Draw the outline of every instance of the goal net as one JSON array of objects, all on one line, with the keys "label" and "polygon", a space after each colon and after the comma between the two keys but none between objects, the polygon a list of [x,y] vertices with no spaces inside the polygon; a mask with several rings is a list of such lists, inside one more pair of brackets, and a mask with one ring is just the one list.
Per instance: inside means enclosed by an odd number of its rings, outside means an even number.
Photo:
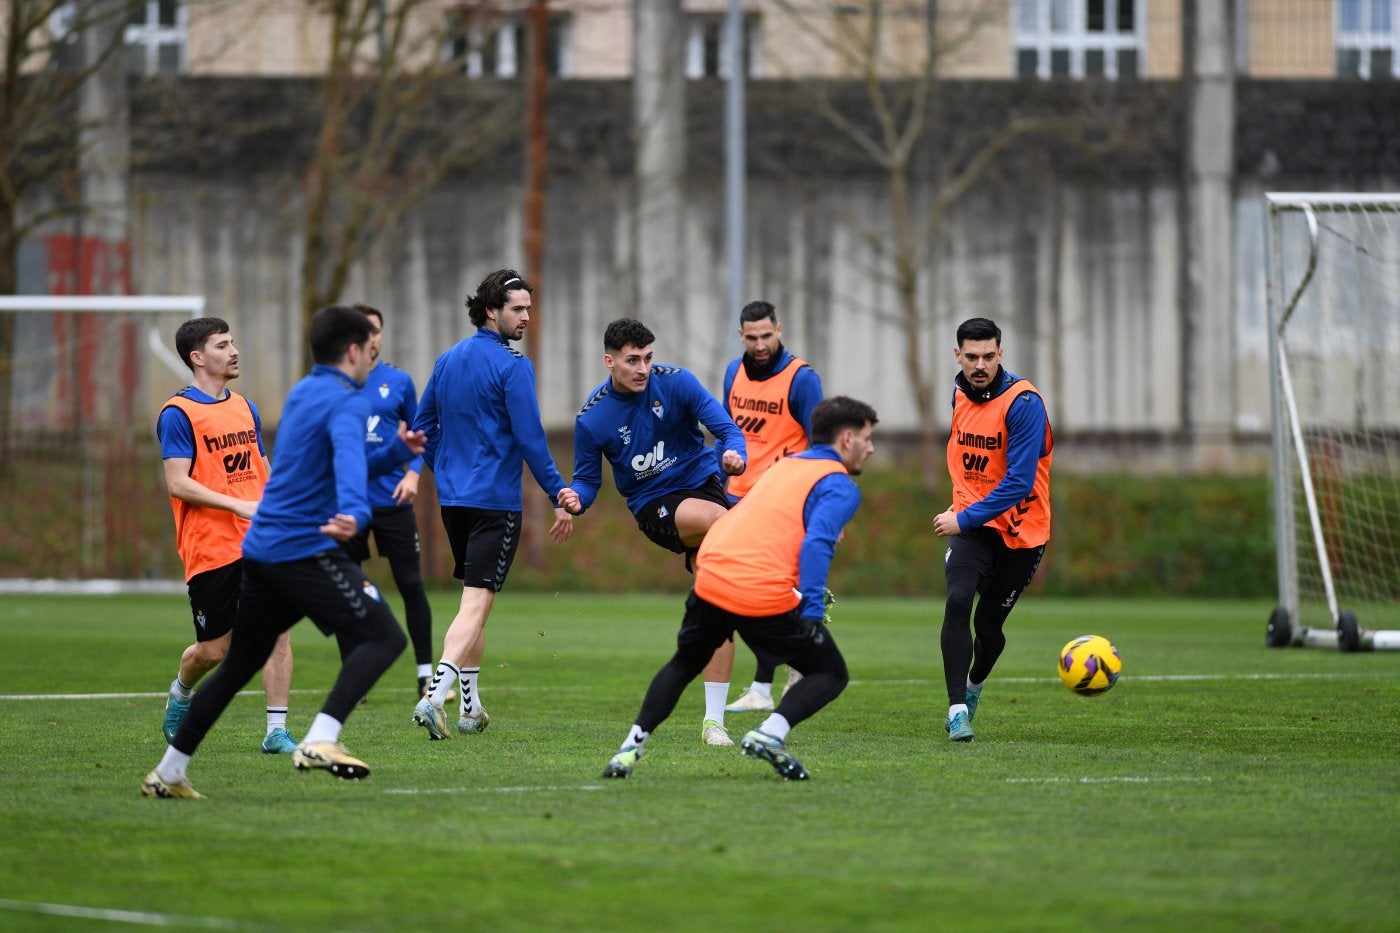
[{"label": "goal net", "polygon": [[181,320],[203,314],[202,296],[0,296],[0,480],[8,491],[0,500],[0,591],[133,590],[169,588],[184,576],[173,545],[173,523],[162,476],[154,426],[159,404],[191,377],[173,350],[173,335]]},{"label": "goal net", "polygon": [[1400,647],[1400,195],[1268,193],[1268,284],[1271,351],[1275,533],[1278,553],[1279,605],[1269,623],[1268,644],[1334,645],[1345,650]]}]

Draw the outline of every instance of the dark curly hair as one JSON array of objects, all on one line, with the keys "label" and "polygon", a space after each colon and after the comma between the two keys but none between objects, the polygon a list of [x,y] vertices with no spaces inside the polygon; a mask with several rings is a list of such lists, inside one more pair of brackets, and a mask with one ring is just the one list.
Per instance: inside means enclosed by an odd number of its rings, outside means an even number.
[{"label": "dark curly hair", "polygon": [[533,295],[533,286],[523,278],[520,273],[512,269],[502,269],[487,275],[479,284],[475,295],[468,296],[465,303],[472,323],[479,327],[485,325],[487,318],[486,312],[488,308],[499,310],[506,306],[508,293],[515,290],[523,290]]},{"label": "dark curly hair", "polygon": [[655,341],[655,335],[639,321],[627,317],[610,323],[605,330],[603,340],[605,353],[617,353],[626,346],[631,345],[640,348],[651,346]]}]

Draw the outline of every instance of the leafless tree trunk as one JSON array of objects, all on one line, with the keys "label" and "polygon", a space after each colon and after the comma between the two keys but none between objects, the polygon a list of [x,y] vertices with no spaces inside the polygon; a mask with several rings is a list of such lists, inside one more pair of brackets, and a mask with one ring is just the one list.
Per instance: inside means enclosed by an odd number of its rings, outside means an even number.
[{"label": "leafless tree trunk", "polygon": [[[534,287],[536,300],[541,300],[544,290],[545,236],[544,231],[547,181],[546,160],[548,148],[547,124],[548,72],[548,0],[531,0],[529,15],[528,87],[527,91],[524,248],[526,274]],[[544,564],[544,535],[541,531],[552,517],[538,495],[525,497],[525,516],[522,538],[527,566],[539,570]],[[543,323],[548,315],[533,317],[527,335],[530,355],[537,360],[541,359],[544,343]]]},{"label": "leafless tree trunk", "polygon": [[[78,96],[94,79],[124,81],[120,66],[124,26],[133,6],[132,0],[86,0],[70,5],[58,0],[8,0],[0,10],[3,27],[3,60],[0,64],[0,294],[16,294],[19,282],[19,252],[22,241],[46,222],[85,205],[55,197],[53,207],[26,206],[25,198],[45,188],[71,190],[83,144],[92,138],[81,133],[110,115],[79,110]],[[0,471],[8,465],[14,337],[14,315],[0,315]]]},{"label": "leafless tree trunk", "polygon": [[[940,21],[938,0],[870,0],[819,5],[793,0],[773,0],[815,46],[821,48],[865,92],[859,107],[836,100],[831,90],[847,83],[804,82],[801,98],[832,127],[842,147],[853,149],[881,171],[889,210],[888,222],[867,227],[863,236],[890,260],[884,271],[897,297],[897,319],[906,336],[902,361],[918,417],[923,484],[931,491],[944,481],[942,441],[936,415],[942,400],[938,386],[946,385],[942,372],[930,372],[926,351],[932,315],[921,296],[928,293],[933,246],[943,234],[948,214],[963,196],[985,178],[998,156],[1019,140],[1033,134],[1068,131],[1069,121],[1009,115],[968,148],[964,141],[945,137],[937,117],[941,60],[973,39],[995,17],[1006,16],[1006,0],[989,0],[982,8],[964,7],[968,15],[956,22]],[[916,154],[931,151],[936,155],[932,183],[923,185],[917,198],[913,173]],[[910,48],[920,49],[916,60],[898,56],[897,48],[907,57]],[[922,41],[910,41],[909,35],[922,35]]]},{"label": "leafless tree trunk", "polygon": [[[433,23],[439,8],[430,0],[309,0],[325,11],[330,33],[328,66],[321,83],[322,117],[311,162],[304,177],[305,212],[301,272],[301,307],[304,326],[319,308],[341,300],[354,265],[452,169],[460,168],[500,143],[497,137],[507,127],[505,107],[477,116],[476,122],[448,124],[431,113],[442,85],[453,78],[461,63],[442,53],[452,36],[469,25],[488,27],[500,24],[496,3],[460,2],[453,17]],[[439,136],[410,143],[410,134],[432,128]]]}]

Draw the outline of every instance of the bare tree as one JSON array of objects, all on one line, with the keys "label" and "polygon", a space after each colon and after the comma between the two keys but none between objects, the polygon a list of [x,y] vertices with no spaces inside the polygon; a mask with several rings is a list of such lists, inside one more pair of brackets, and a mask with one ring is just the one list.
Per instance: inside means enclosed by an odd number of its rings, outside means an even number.
[{"label": "bare tree", "polygon": [[106,28],[103,44],[87,60],[79,61],[79,40],[83,34],[124,20],[130,5],[107,2],[77,4],[63,0],[9,0],[0,16],[4,49],[3,72],[0,76],[0,294],[14,294],[18,284],[18,248],[23,239],[44,223],[75,209],[71,201],[61,197],[53,198],[49,207],[27,206],[24,199],[44,188],[57,192],[72,192],[77,161],[77,107],[80,90],[122,47],[122,30]]},{"label": "bare tree", "polygon": [[1010,113],[990,118],[978,134],[950,134],[941,119],[943,64],[995,21],[1006,21],[1008,0],[958,3],[959,17],[939,17],[939,0],[772,0],[813,47],[825,53],[839,81],[802,81],[799,99],[835,131],[834,138],[858,160],[874,166],[882,178],[889,207],[888,217],[861,232],[878,254],[888,258],[888,266],[871,274],[889,278],[898,301],[895,316],[906,336],[902,361],[918,414],[920,459],[925,487],[932,489],[941,481],[942,452],[935,415],[940,401],[938,375],[930,372],[924,350],[931,316],[919,296],[929,293],[925,281],[934,275],[931,258],[953,206],[987,177],[998,158],[1019,142],[1034,134],[1071,134],[1085,123],[1077,117]]},{"label": "bare tree", "polygon": [[443,112],[444,78],[461,69],[463,59],[471,50],[471,37],[483,35],[504,23],[497,3],[459,2],[446,7],[438,0],[307,0],[325,15],[329,36],[329,58],[320,82],[321,118],[312,156],[304,177],[305,208],[301,278],[301,306],[304,326],[317,309],[341,299],[354,264],[449,172],[463,167],[498,144],[516,103],[508,94],[476,113]]},{"label": "bare tree", "polygon": [[[16,294],[19,282],[19,253],[22,242],[49,221],[84,210],[77,176],[83,148],[93,137],[83,132],[103,116],[81,113],[80,98],[87,85],[106,72],[124,47],[124,25],[134,5],[130,0],[9,0],[0,10],[0,26],[3,30],[3,70],[0,74],[0,294]],[[0,466],[7,462],[15,324],[13,315],[0,315]]]}]

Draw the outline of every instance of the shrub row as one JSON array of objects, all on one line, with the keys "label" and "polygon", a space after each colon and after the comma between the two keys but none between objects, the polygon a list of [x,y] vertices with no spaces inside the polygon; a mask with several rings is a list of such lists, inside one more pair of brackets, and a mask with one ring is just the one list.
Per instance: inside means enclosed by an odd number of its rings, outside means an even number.
[{"label": "shrub row", "polygon": [[[1152,595],[1265,597],[1277,591],[1268,477],[1205,476],[1140,477],[1127,475],[1089,478],[1055,475],[1052,538],[1033,590],[1061,595]],[[73,576],[180,577],[168,502],[159,479],[158,452],[124,444],[120,455],[104,457],[86,470],[69,457],[23,456],[12,458],[6,481],[10,489],[28,490],[0,504],[0,577],[69,577]],[[537,487],[527,482],[527,493],[536,498],[509,587],[545,591],[635,592],[685,589],[690,579],[679,556],[668,556],[642,537],[615,491],[606,487],[591,512],[576,521],[574,540],[561,547],[544,539],[551,515]],[[839,547],[831,583],[837,594],[941,595],[944,543],[932,534],[932,518],[947,502],[946,488],[930,497],[914,472],[875,468],[862,475],[863,505]],[[434,585],[453,586],[450,554],[431,493],[431,480],[425,476],[418,514],[423,535],[425,577]],[[106,515],[91,514],[94,503],[107,502]],[[370,568],[389,583],[383,565]]]}]

